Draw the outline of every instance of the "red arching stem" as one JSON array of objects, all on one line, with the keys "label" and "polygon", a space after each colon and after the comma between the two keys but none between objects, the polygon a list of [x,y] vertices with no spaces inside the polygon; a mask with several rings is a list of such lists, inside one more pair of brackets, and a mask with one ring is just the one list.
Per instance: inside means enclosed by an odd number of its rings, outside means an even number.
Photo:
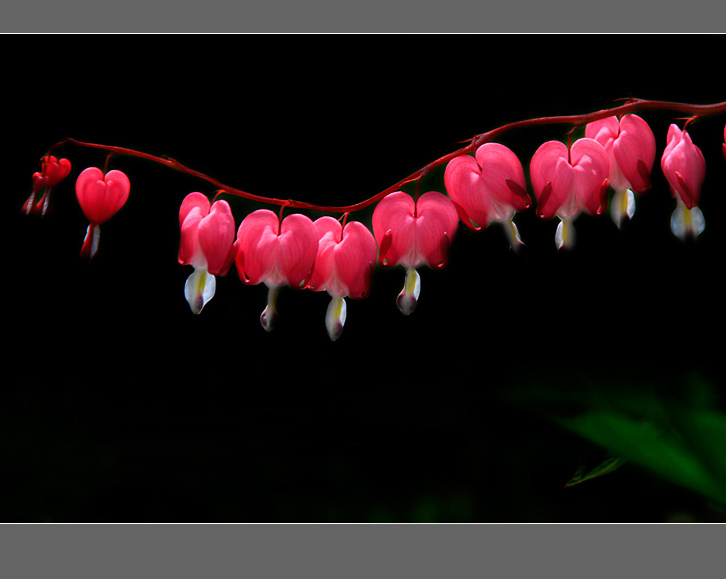
[{"label": "red arching stem", "polygon": [[318,205],[296,200],[270,198],[257,195],[226,185],[205,174],[187,167],[173,159],[156,156],[127,148],[83,142],[68,138],[53,146],[49,152],[56,147],[68,144],[104,150],[116,154],[143,158],[205,181],[227,193],[258,202],[286,207],[315,210],[327,213],[351,213],[368,207],[405,185],[424,176],[432,170],[445,164],[454,158],[474,151],[480,146],[510,131],[539,125],[558,124],[572,124],[573,129],[588,123],[611,116],[643,111],[668,110],[690,115],[691,119],[709,116],[726,112],[726,102],[704,105],[636,99],[631,99],[624,104],[613,108],[579,115],[544,117],[514,122],[475,136],[469,144],[433,161],[372,197],[353,205],[339,207]]}]

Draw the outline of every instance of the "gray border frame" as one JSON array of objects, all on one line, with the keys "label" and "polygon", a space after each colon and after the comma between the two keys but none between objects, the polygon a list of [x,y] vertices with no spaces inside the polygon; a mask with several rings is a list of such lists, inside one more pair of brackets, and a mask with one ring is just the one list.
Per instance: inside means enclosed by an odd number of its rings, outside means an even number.
[{"label": "gray border frame", "polygon": [[150,525],[29,525],[0,525],[3,577],[18,579],[54,576],[101,579],[160,577],[217,577],[238,576],[255,578],[324,577],[351,579],[374,577],[494,577],[504,579],[538,576],[637,577],[700,577],[714,574],[726,539],[726,527],[719,525],[538,525],[534,524],[414,525],[290,525],[286,524]]},{"label": "gray border frame", "polygon": [[145,2],[119,2],[115,0],[71,0],[61,3],[45,0],[29,3],[22,0],[6,0],[0,8],[0,33],[541,33],[715,33],[724,32],[722,14],[717,3],[695,0],[685,10],[682,3],[658,2],[656,11],[653,2],[620,0],[604,3],[591,0],[563,0],[542,2],[516,0],[505,2],[444,2],[397,0],[376,4],[337,0],[246,2],[200,2],[192,0],[149,0]]}]

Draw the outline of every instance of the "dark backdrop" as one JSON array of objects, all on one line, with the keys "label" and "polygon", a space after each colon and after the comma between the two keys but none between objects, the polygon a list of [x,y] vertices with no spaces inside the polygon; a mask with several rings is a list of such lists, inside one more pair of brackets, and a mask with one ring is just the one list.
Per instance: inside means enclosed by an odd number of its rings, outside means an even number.
[{"label": "dark backdrop", "polygon": [[[422,292],[417,312],[406,318],[394,306],[405,272],[377,269],[370,298],[349,303],[344,337],[332,344],[324,329],[327,295],[286,289],[279,295],[280,326],[268,335],[257,321],[266,301],[266,288],[242,286],[233,268],[201,315],[192,316],[182,292],[191,268],[177,264],[179,202],[191,191],[213,192],[208,184],[141,159],[115,157],[109,167],[125,170],[132,183],[130,200],[102,230],[98,259],[86,265],[79,256],[86,225],[72,187],[79,170],[105,161],[99,151],[64,146],[74,170],[53,196],[52,216],[42,220],[19,215],[39,159],[51,145],[67,137],[164,154],[233,186],[262,195],[341,205],[368,198],[480,132],[524,118],[592,112],[629,96],[703,104],[726,100],[717,69],[725,46],[722,36],[173,36],[4,36],[1,47],[15,58],[6,66],[3,135],[3,218],[5,334],[0,451],[0,518],[6,521],[301,522],[575,522],[723,520],[723,515],[699,495],[630,464],[604,477],[563,489],[581,462],[605,451],[550,421],[551,411],[521,392],[535,384],[556,398],[629,385],[663,399],[680,396],[694,377],[719,392],[721,368],[725,169],[721,151],[724,116],[689,126],[709,165],[701,200],[707,229],[696,243],[683,244],[668,229],[674,202],[658,166],[673,113],[643,113],[657,137],[653,190],[637,200],[636,217],[619,232],[607,216],[578,218],[576,249],[558,254],[554,244],[555,221],[541,221],[531,211],[516,218],[527,251],[514,256],[498,226],[476,233],[459,226],[447,271],[421,270]],[[556,125],[509,133],[500,141],[514,150],[526,168],[539,143],[562,138],[569,127]],[[443,190],[443,168],[422,181],[423,190]],[[262,205],[233,200],[236,221]],[[370,210],[352,217],[370,225]]]}]

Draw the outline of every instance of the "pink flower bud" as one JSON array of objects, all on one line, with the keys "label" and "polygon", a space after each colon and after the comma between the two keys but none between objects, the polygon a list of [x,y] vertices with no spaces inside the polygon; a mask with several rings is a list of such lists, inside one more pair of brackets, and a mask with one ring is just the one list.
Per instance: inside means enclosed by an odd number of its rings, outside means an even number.
[{"label": "pink flower bud", "polygon": [[705,177],[706,164],[702,152],[692,141],[686,130],[681,131],[674,123],[669,128],[667,135],[667,144],[661,159],[662,170],[670,186],[672,195],[677,201],[677,207],[671,219],[671,228],[674,234],[683,239],[699,235],[705,229],[705,222],[699,205],[701,190]]},{"label": "pink flower bud", "polygon": [[[486,143],[477,149],[474,157],[462,155],[451,160],[447,165],[444,176],[445,187],[458,212],[459,217],[466,226],[474,229],[485,228],[492,222],[498,222],[509,226],[506,231],[517,232],[512,220],[515,213],[528,208],[531,201],[526,191],[526,185],[522,165],[514,153],[505,146],[495,143]],[[522,243],[516,234],[513,240],[513,248]]]},{"label": "pink flower bud", "polygon": [[535,196],[538,203],[537,212],[540,217],[550,219],[556,216],[561,220],[555,237],[558,248],[569,246],[574,242],[572,222],[582,211],[591,214],[600,214],[607,205],[609,159],[605,150],[595,139],[583,138],[576,141],[569,150],[561,141],[549,141],[540,146],[535,153],[530,164],[530,175]]},{"label": "pink flower bud", "polygon": [[105,174],[99,169],[95,167],[90,167],[81,172],[76,182],[76,196],[83,212],[90,223],[81,252],[83,257],[89,259],[93,258],[97,250],[100,233],[100,225],[112,217],[125,203],[128,197],[130,189],[130,183],[128,177],[122,172],[118,170],[112,170]]}]

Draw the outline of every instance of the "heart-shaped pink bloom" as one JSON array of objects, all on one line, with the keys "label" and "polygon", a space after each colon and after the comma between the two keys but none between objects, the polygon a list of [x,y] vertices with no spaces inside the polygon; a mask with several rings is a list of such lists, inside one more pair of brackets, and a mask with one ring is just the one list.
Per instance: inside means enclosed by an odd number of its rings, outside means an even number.
[{"label": "heart-shaped pink bloom", "polygon": [[76,182],[76,193],[78,201],[85,215],[91,224],[100,225],[112,217],[127,201],[130,189],[130,183],[128,177],[122,172],[118,170],[112,170],[105,174],[98,168],[90,167],[81,172]]},{"label": "heart-shaped pink bloom", "polygon": [[406,281],[403,289],[397,298],[397,305],[403,314],[408,315],[415,310],[420,292],[420,277],[415,268],[424,265],[438,269],[445,267],[448,261],[450,246],[457,229],[459,219],[455,205],[449,198],[439,192],[431,191],[422,195],[416,200],[406,193],[400,191],[388,195],[377,204],[372,219],[373,231],[379,246],[379,263],[388,268],[399,264],[407,268]]},{"label": "heart-shaped pink bloom", "polygon": [[327,291],[331,296],[350,297],[356,299],[366,298],[370,290],[372,275],[377,255],[377,246],[374,238],[369,229],[358,221],[348,221],[343,228],[340,221],[325,215],[314,222],[319,241],[313,276],[309,288],[315,291]]},{"label": "heart-shaped pink bloom", "polygon": [[705,220],[699,206],[701,190],[705,177],[706,165],[704,157],[701,151],[692,141],[686,130],[682,131],[673,123],[669,128],[667,135],[667,144],[661,159],[661,168],[670,186],[671,192],[677,201],[677,206],[671,218],[671,230],[675,235],[684,240],[690,237],[695,239],[705,228]]},{"label": "heart-shaped pink bloom", "polygon": [[64,158],[58,159],[54,156],[47,156],[42,159],[42,174],[48,178],[47,187],[55,187],[65,178],[69,175],[71,168],[71,164],[69,160]]},{"label": "heart-shaped pink bloom", "polygon": [[535,196],[538,203],[537,212],[541,217],[548,219],[557,216],[564,220],[572,220],[583,211],[590,214],[600,213],[605,207],[608,187],[609,159],[605,149],[594,139],[582,138],[575,141],[570,150],[561,141],[549,141],[540,146],[535,153],[530,164],[530,175]]},{"label": "heart-shaped pink bloom", "polygon": [[76,182],[76,196],[83,212],[90,222],[81,251],[82,258],[89,259],[94,257],[97,251],[100,234],[100,225],[112,217],[125,203],[128,198],[130,187],[129,179],[124,173],[118,170],[112,170],[105,174],[99,169],[95,167],[90,167],[81,172]]},{"label": "heart-shaped pink bloom", "polygon": [[181,231],[181,237],[179,253],[179,263],[199,267],[205,267],[210,274],[225,276],[234,260],[233,246],[235,239],[235,223],[229,204],[222,199],[211,204],[206,196],[197,191],[186,196],[181,205],[179,218]]},{"label": "heart-shaped pink bloom", "polygon": [[457,229],[459,219],[455,206],[449,198],[439,192],[433,191],[422,194],[416,202],[410,195],[400,191],[389,194],[378,203],[373,213],[372,222],[374,235],[379,247],[379,263],[389,268],[399,264],[411,269],[424,265],[434,268],[443,268],[448,260],[449,248]]},{"label": "heart-shaped pink bloom", "polygon": [[635,193],[643,193],[651,188],[650,175],[655,157],[655,139],[650,128],[644,120],[634,114],[628,114],[619,119],[613,116],[590,123],[586,126],[585,136],[596,140],[603,146],[608,154],[610,163],[609,182],[615,192],[611,204],[611,217],[619,228],[625,218],[631,219],[635,211]]},{"label": "heart-shaped pink bloom", "polygon": [[292,214],[280,221],[277,215],[270,210],[262,209],[249,214],[242,222],[237,233],[237,252],[235,258],[241,280],[247,285],[255,285],[263,282],[270,287],[288,285],[294,288],[305,286],[311,278],[318,246],[317,232],[313,223],[309,218],[301,214]]},{"label": "heart-shaped pink bloom", "polygon": [[269,287],[268,304],[260,317],[261,324],[268,331],[272,331],[277,319],[276,302],[279,289],[284,285],[299,288],[306,286],[310,280],[314,269],[318,245],[317,231],[312,221],[306,216],[299,214],[291,214],[282,220],[270,210],[260,209],[248,215],[242,222],[237,233],[235,260],[239,276],[242,282],[249,285],[255,285],[263,282]]},{"label": "heart-shaped pink bloom", "polygon": [[181,235],[178,260],[180,264],[194,266],[194,271],[189,277],[185,285],[185,296],[193,312],[199,314],[208,301],[214,296],[216,288],[215,275],[225,276],[235,258],[235,223],[228,202],[221,200],[211,204],[206,196],[196,191],[186,196],[181,205],[179,217]]},{"label": "heart-shaped pink bloom", "polygon": [[331,340],[337,340],[341,335],[346,318],[347,306],[344,299],[347,295],[355,299],[367,297],[370,289],[377,253],[377,245],[370,231],[361,222],[349,221],[343,226],[338,220],[325,215],[314,222],[319,241],[317,255],[312,279],[308,287],[315,291],[327,291],[332,298],[326,314],[326,327]]},{"label": "heart-shaped pink bloom", "polygon": [[610,162],[609,182],[615,191],[631,189],[636,193],[642,193],[650,189],[651,185],[650,176],[655,158],[656,147],[655,138],[648,124],[641,118],[633,114],[626,114],[619,120],[614,116],[599,120],[586,125],[585,136],[594,139],[602,145],[608,154]]},{"label": "heart-shaped pink bloom", "polygon": [[[23,205],[23,212],[29,215],[34,214],[45,215],[49,207],[51,192],[63,179],[67,177],[71,169],[71,164],[69,160],[64,158],[58,159],[54,156],[46,156],[41,159],[41,172],[33,173],[32,193]],[[38,195],[42,193],[42,195],[38,200]]]},{"label": "heart-shaped pink bloom", "polygon": [[682,131],[675,124],[671,124],[667,134],[667,144],[661,159],[661,167],[671,189],[672,195],[680,199],[689,210],[698,205],[702,186],[705,178],[706,163],[702,152],[692,141],[687,131]]},{"label": "heart-shaped pink bloom", "polygon": [[457,209],[459,217],[466,226],[473,229],[485,228],[493,221],[503,223],[511,220],[516,212],[526,209],[530,206],[530,199],[526,191],[526,185],[522,166],[516,155],[509,148],[497,143],[486,143],[478,148],[474,156],[462,155],[451,160],[447,165],[444,176],[446,190]]}]

